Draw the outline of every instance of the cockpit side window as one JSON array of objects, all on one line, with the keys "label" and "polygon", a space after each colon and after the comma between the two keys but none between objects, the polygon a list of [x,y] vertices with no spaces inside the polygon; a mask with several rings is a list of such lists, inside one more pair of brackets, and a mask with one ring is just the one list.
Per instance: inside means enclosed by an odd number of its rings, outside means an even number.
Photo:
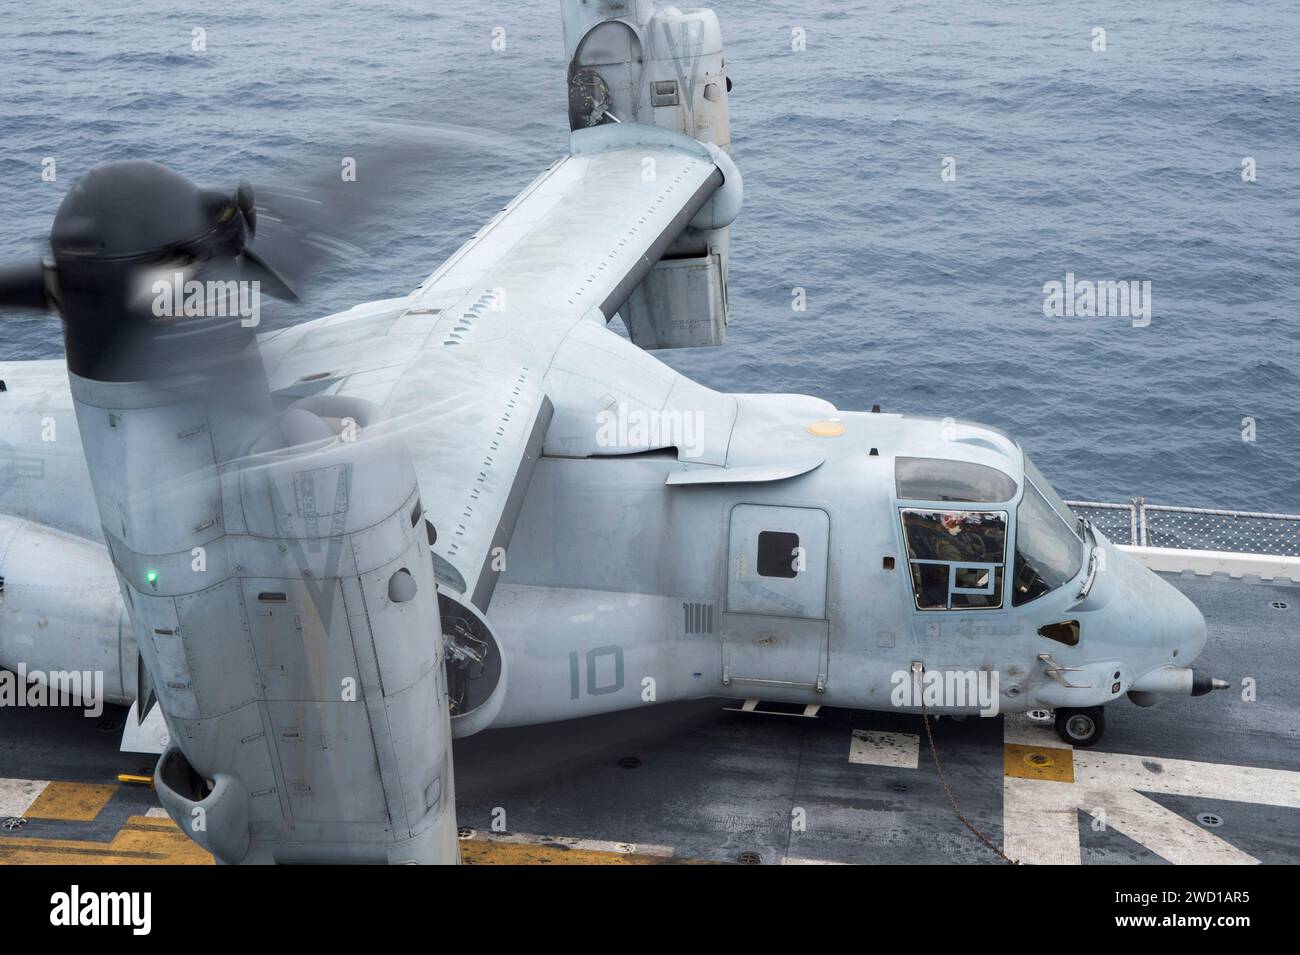
[{"label": "cockpit side window", "polygon": [[1016,496],[1017,484],[1010,476],[995,468],[970,462],[944,459],[899,456],[895,460],[895,469],[897,496],[900,500],[972,503],[997,503],[1011,500]]},{"label": "cockpit side window", "polygon": [[1021,606],[1061,586],[1076,576],[1081,568],[1084,548],[1081,540],[1047,497],[1031,482],[1027,482],[1023,498],[1017,510],[1012,606]]},{"label": "cockpit side window", "polygon": [[1006,512],[980,511],[943,511],[903,508],[901,512],[917,608],[921,610],[996,609],[1002,606],[1002,586],[1006,552]]}]

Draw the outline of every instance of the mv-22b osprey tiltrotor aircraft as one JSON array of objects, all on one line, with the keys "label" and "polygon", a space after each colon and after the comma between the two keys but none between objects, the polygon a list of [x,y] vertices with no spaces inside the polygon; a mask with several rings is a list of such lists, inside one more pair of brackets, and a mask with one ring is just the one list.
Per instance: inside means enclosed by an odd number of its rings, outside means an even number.
[{"label": "mv-22b osprey tiltrotor aircraft", "polygon": [[[993,428],[903,414],[843,412],[812,396],[716,393],[677,374],[644,349],[721,344],[727,324],[728,230],[741,208],[742,180],[728,153],[728,75],[714,13],[653,7],[651,0],[565,0],[571,149],[413,292],[261,336],[219,305],[247,287],[287,296],[293,281],[273,265],[287,226],[243,185],[233,193],[205,191],[152,162],[111,163],[88,172],[61,203],[46,263],[4,273],[0,304],[59,312],[67,361],[1,363],[0,665],[32,674],[87,670],[105,674],[107,698],[167,724],[155,785],[167,812],[221,862],[450,861],[457,859],[451,739],[490,728],[553,721],[676,700],[721,697],[942,714],[1052,709],[1066,739],[1087,746],[1102,733],[1102,705],[1125,695],[1145,706],[1167,693],[1200,694],[1217,683],[1190,669],[1207,638],[1204,619],[1189,601],[1072,514],[1015,442]],[[168,308],[167,276],[199,283],[198,309]],[[606,327],[619,313],[631,341]]]}]

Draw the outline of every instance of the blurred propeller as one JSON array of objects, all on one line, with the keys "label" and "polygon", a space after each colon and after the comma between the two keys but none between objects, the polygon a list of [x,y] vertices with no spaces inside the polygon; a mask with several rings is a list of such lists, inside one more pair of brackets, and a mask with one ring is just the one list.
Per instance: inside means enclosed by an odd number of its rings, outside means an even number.
[{"label": "blurred propeller", "polygon": [[43,311],[50,309],[50,295],[48,285],[48,274],[50,270],[45,263],[32,263],[0,269],[0,307],[7,306],[17,308]]},{"label": "blurred propeller", "polygon": [[[76,374],[121,380],[122,375],[141,375],[142,365],[125,359],[163,359],[156,346],[165,338],[175,345],[178,318],[207,317],[206,296],[200,306],[178,313],[169,306],[184,299],[184,287],[174,295],[163,295],[165,282],[218,282],[255,283],[273,296],[294,297],[293,288],[246,247],[257,221],[252,189],[243,183],[231,193],[202,189],[158,163],[133,160],[103,164],[91,170],[66,194],[56,214],[50,237],[51,260],[0,270],[0,307],[58,312],[64,320],[69,366]],[[212,336],[191,336],[197,355]]]},{"label": "blurred propeller", "polygon": [[144,380],[246,345],[254,337],[243,304],[262,293],[292,302],[331,258],[361,255],[353,241],[365,218],[419,185],[470,150],[508,144],[505,138],[458,126],[373,123],[363,154],[336,160],[328,173],[260,187],[241,180],[233,191],[203,189],[159,163],[136,160],[113,162],[93,168],[68,192],[58,210],[50,236],[51,259],[0,269],[0,312],[10,309],[57,311],[63,319],[69,367],[75,374],[107,380]]},{"label": "blurred propeller", "polygon": [[510,138],[490,131],[447,124],[374,121],[365,124],[366,143],[323,164],[322,173],[280,181],[258,183],[248,189],[257,195],[253,219],[257,232],[256,247],[246,251],[296,289],[307,289],[322,268],[335,260],[360,258],[363,252],[355,243],[366,222],[383,213],[399,213],[403,201],[416,208],[427,203],[431,191],[436,197],[457,186],[454,177],[459,164],[483,154],[515,148],[518,144]]}]

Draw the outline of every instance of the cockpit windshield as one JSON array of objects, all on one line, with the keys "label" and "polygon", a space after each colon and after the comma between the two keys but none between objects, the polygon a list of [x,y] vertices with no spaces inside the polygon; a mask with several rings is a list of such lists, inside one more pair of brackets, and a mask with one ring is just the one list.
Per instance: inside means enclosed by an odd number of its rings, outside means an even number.
[{"label": "cockpit windshield", "polygon": [[1081,568],[1084,549],[1083,541],[1076,533],[1077,519],[1026,456],[1025,462],[1026,478],[1024,494],[1017,510],[1012,606],[1023,605],[1061,586],[1076,576]]},{"label": "cockpit windshield", "polygon": [[1074,528],[1078,526],[1078,518],[1034,464],[1026,453],[1024,459],[1025,477],[1035,485],[1045,500],[1069,527]]}]

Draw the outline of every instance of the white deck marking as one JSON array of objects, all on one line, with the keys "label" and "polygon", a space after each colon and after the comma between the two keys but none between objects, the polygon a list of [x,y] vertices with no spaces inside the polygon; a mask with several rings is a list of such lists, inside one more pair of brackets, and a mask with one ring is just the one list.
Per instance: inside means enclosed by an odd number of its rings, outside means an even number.
[{"label": "white deck marking", "polygon": [[1198,825],[1167,809],[1146,796],[1132,790],[1107,793],[1100,803],[1106,824],[1125,834],[1140,833],[1139,841],[1147,848],[1173,864],[1257,864],[1258,860]]},{"label": "white deck marking", "polygon": [[1032,720],[1022,713],[1004,715],[1004,743],[1032,746],[1044,746],[1059,749],[1073,749],[1073,745],[1065,742],[1055,733],[1053,722],[1043,723]]},{"label": "white deck marking", "polygon": [[780,862],[781,865],[805,865],[828,866],[835,866],[851,864],[827,860],[812,859],[797,857],[784,857]]},{"label": "white deck marking", "polygon": [[918,765],[919,749],[919,738],[918,734],[898,733],[854,729],[852,733],[848,762],[856,764],[916,769]]},{"label": "white deck marking", "polygon": [[1156,757],[1148,757],[1075,750],[1075,784],[1121,786],[1137,790],[1300,809],[1300,772]]},{"label": "white deck marking", "polygon": [[[1077,808],[1065,795],[1073,790],[1073,786],[1067,783],[1019,778],[1007,776],[1004,780],[1004,828],[1003,851],[1008,857],[1028,864],[1080,865],[1081,861]],[[1058,792],[1047,793],[1042,790],[1047,786],[1055,787]]]},{"label": "white deck marking", "polygon": [[494,833],[490,831],[476,830],[472,838],[476,840],[525,845],[560,845],[573,849],[608,853],[631,854],[669,858],[675,855],[672,846],[625,843],[610,841],[524,833]]},{"label": "white deck marking", "polygon": [[[1300,809],[1300,772],[1111,753],[1075,749],[1073,753],[1074,783],[1004,777],[1004,850],[1010,857],[1034,864],[1079,864],[1081,857],[1078,810],[1086,812],[1170,862],[1181,864],[1253,864],[1259,861],[1216,835],[1141,794],[1157,793]],[[1025,743],[1024,725],[1014,726],[1007,720],[1007,741]],[[1058,739],[1050,744],[1064,749]]]},{"label": "white deck marking", "polygon": [[22,817],[45,789],[50,781],[0,778],[0,818],[15,817]]}]

